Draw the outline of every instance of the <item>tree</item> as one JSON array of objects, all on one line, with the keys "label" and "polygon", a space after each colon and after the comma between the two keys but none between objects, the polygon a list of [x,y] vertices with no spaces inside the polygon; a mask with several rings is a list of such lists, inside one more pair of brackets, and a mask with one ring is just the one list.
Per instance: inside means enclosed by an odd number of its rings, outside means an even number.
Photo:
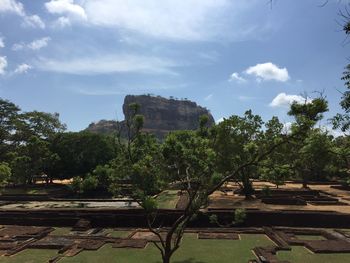
[{"label": "tree", "polygon": [[[217,154],[216,164],[218,169],[218,172],[224,176],[226,176],[239,168],[241,164],[250,163],[259,153],[262,148],[261,140],[263,136],[262,126],[263,122],[260,116],[253,114],[250,110],[245,112],[244,116],[242,117],[234,115],[218,124],[212,133],[214,137],[214,149]],[[255,165],[248,165],[239,169],[237,177],[233,178],[239,185],[243,193],[248,200],[250,198],[254,191],[251,179],[255,176],[257,176]]]},{"label": "tree", "polygon": [[[334,128],[341,128],[342,132],[350,131],[350,64],[348,64],[345,68],[342,79],[343,81],[344,79],[345,83],[346,90],[342,93],[342,97],[340,103],[340,104],[345,113],[342,114],[338,113],[332,120]],[[350,34],[350,15],[348,9],[345,8],[345,14],[344,12],[340,12],[341,17],[345,20],[345,23],[343,27],[343,30],[347,36]]]},{"label": "tree", "polygon": [[13,137],[14,141],[17,145],[20,145],[27,142],[34,136],[42,140],[49,140],[57,133],[63,132],[66,128],[66,126],[60,122],[58,113],[51,114],[51,113],[40,112],[36,111],[30,112],[25,112],[18,115],[16,127],[16,132]]},{"label": "tree", "polygon": [[106,164],[115,157],[115,142],[114,138],[109,136],[87,132],[67,132],[65,133],[59,133],[53,136],[50,141],[50,151],[58,156],[58,160],[52,168],[52,173],[55,178],[63,179],[70,178],[77,176],[83,177],[94,170],[99,165],[104,165]]},{"label": "tree", "polygon": [[12,140],[13,142],[13,135],[16,128],[16,126],[20,110],[20,108],[11,102],[0,98],[0,160],[7,160],[9,156],[7,156],[9,152],[14,150]]},{"label": "tree", "polygon": [[[260,178],[268,181],[276,185],[277,188],[284,183],[284,181],[292,176],[292,168],[290,164],[290,144],[287,143],[277,148],[264,160],[263,160],[259,166],[258,172],[260,176]],[[271,142],[276,143],[288,135],[283,133],[284,126],[277,117],[273,117],[265,124],[266,130],[264,134],[264,143],[268,146]]]},{"label": "tree", "polygon": [[[345,85],[347,90],[343,92],[340,104],[344,112],[343,114],[337,113],[332,120],[334,129],[335,128],[340,128],[344,132],[350,131],[350,64],[347,66],[342,78],[345,82]],[[348,29],[346,30],[346,34],[349,34],[350,26],[350,21],[347,25]]]},{"label": "tree", "polygon": [[[112,163],[115,176],[114,185],[116,189],[131,185],[129,189],[131,197],[143,207],[146,214],[149,230],[159,238],[159,243],[154,243],[161,253],[163,263],[168,263],[175,252],[179,247],[185,229],[190,221],[196,216],[200,209],[206,206],[210,195],[217,190],[227,181],[239,178],[246,183],[250,171],[255,167],[275,149],[286,141],[280,141],[276,144],[272,144],[267,147],[260,143],[258,139],[262,133],[261,128],[262,121],[260,117],[252,114],[249,110],[243,117],[233,116],[222,124],[210,131],[203,131],[205,121],[201,121],[201,129],[197,131],[179,131],[170,133],[165,139],[163,144],[159,145],[153,136],[141,132],[142,116],[138,115],[137,107],[133,106],[134,110],[128,126],[130,130],[128,140],[124,143],[119,139],[118,156]],[[166,230],[162,229],[160,225],[155,225],[157,213],[157,201],[154,194],[175,185],[180,185],[183,193],[187,199],[185,206],[180,214]],[[225,153],[232,158],[226,159]]]},{"label": "tree", "polygon": [[31,180],[32,173],[31,166],[31,161],[30,157],[26,156],[20,156],[14,158],[11,164],[12,171],[12,175],[11,180],[12,181],[17,184],[25,184],[32,181]]},{"label": "tree", "polygon": [[293,163],[293,167],[302,180],[303,182],[303,188],[307,188],[307,183],[310,177],[310,160],[306,160],[312,156],[307,156],[310,151],[308,144],[313,143],[309,139],[317,122],[321,120],[324,112],[328,111],[328,103],[323,97],[319,97],[312,100],[305,98],[304,103],[293,102],[290,110],[288,113],[289,115],[294,117],[296,122],[292,126],[292,134],[294,134],[293,139],[294,158],[291,159]]},{"label": "tree", "polygon": [[333,159],[333,164],[332,162],[333,167],[329,167],[334,169],[337,177],[342,179],[346,184],[350,185],[350,175],[349,177],[350,169],[350,136],[342,136],[335,138],[332,149],[332,153],[336,156]]},{"label": "tree", "polygon": [[10,179],[11,175],[11,169],[7,163],[1,162],[0,165],[0,188],[1,188],[7,184]]}]

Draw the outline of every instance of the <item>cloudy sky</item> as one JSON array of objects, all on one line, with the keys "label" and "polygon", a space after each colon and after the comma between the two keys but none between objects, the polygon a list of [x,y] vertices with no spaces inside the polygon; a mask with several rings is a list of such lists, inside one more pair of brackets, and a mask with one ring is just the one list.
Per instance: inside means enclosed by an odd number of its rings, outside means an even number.
[{"label": "cloudy sky", "polygon": [[306,94],[310,97],[318,96],[315,91],[322,91],[329,101],[330,109],[327,118],[341,111],[339,105],[343,83],[340,79],[344,67],[348,62],[349,43],[341,29],[339,11],[345,4],[335,0],[322,7],[323,0],[275,0],[272,8],[263,0],[142,0],[0,0],[0,97],[13,101],[26,111],[33,110],[59,112],[62,120],[70,130],[76,131],[84,128],[91,122],[103,119],[123,119],[121,108],[125,94],[153,94],[168,97],[187,98],[210,109],[216,120],[251,109],[266,120],[276,115],[285,123],[291,121],[286,115],[290,101],[303,101],[301,95]]}]

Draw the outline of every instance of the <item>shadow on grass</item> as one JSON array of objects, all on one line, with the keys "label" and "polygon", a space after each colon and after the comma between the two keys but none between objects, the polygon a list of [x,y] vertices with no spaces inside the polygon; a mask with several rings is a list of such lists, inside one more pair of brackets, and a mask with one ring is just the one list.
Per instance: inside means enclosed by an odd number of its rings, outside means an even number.
[{"label": "shadow on grass", "polygon": [[179,261],[175,261],[172,263],[205,263],[207,262],[195,260],[194,258],[190,258],[188,259],[187,259]]}]

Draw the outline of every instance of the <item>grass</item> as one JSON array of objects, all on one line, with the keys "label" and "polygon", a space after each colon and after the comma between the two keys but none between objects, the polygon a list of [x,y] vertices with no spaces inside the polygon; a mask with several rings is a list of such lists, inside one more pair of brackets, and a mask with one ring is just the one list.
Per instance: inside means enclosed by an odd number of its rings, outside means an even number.
[{"label": "grass", "polygon": [[176,190],[165,190],[158,195],[156,199],[157,201],[158,207],[162,209],[174,209],[179,199],[179,197],[177,194],[178,191]]},{"label": "grass", "polygon": [[[175,263],[215,263],[248,262],[249,259],[252,259],[256,258],[250,250],[256,246],[263,246],[272,245],[272,242],[263,235],[241,235],[242,240],[198,240],[196,234],[186,234],[180,248],[174,255],[172,262]],[[144,249],[132,249],[112,248],[111,245],[106,245],[97,251],[85,251],[72,258],[63,258],[59,263],[87,263],[100,262],[136,263],[140,262],[155,263],[161,262],[159,251],[151,243]]]},{"label": "grass", "polygon": [[315,254],[308,250],[302,246],[293,246],[291,251],[280,251],[276,254],[280,260],[288,260],[289,262],[296,263],[317,263],[321,262],[334,263],[344,263],[349,262],[349,255],[348,253],[326,254]]},{"label": "grass", "polygon": [[128,237],[131,232],[132,231],[128,231],[116,230],[111,229],[107,230],[110,236],[113,237],[124,238]]},{"label": "grass", "polygon": [[32,188],[28,186],[29,187],[11,188],[4,188],[1,193],[2,194],[16,194],[20,195],[31,194],[46,194],[48,193],[46,189],[42,188],[43,189]]},{"label": "grass", "polygon": [[35,184],[33,185],[28,185],[12,187],[6,187],[2,189],[1,194],[23,195],[29,194],[32,195],[49,194],[54,192],[58,192],[62,191],[64,193],[67,191],[68,187],[63,185],[51,185],[47,186],[46,184]]},{"label": "grass", "polygon": [[[174,255],[171,263],[229,263],[233,262],[242,263],[255,258],[251,250],[257,246],[268,246],[273,244],[265,235],[245,234],[240,235],[241,240],[198,240],[196,234],[186,234],[179,249]],[[63,258],[58,262],[63,263],[84,263],[107,262],[130,263],[146,262],[149,263],[161,263],[160,253],[153,244],[149,244],[145,249],[136,249],[112,248],[109,243],[96,251],[86,251],[82,252],[76,256]],[[314,254],[308,250],[301,246],[293,246],[291,251],[281,251],[276,254],[280,260],[287,260],[294,263],[305,263],[303,262],[314,263],[324,262],[331,263],[341,263],[349,262],[349,254]],[[0,262],[9,263],[43,263],[48,261],[57,255],[57,250],[43,249],[27,249],[11,257],[0,256]],[[126,236],[131,231],[119,231],[110,229],[115,236]],[[68,228],[55,230],[65,232]]]},{"label": "grass", "polygon": [[297,238],[301,240],[326,240],[323,236],[317,235],[296,235]]},{"label": "grass", "polygon": [[0,262],[3,263],[44,263],[49,262],[49,260],[57,255],[57,250],[51,249],[53,250],[47,249],[27,249],[23,251],[22,251],[15,255],[10,257],[0,256]]}]

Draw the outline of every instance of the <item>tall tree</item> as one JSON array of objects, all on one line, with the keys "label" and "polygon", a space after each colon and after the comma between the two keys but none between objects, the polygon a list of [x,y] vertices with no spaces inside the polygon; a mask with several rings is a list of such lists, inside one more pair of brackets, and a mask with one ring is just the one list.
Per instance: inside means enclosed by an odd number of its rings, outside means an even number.
[{"label": "tall tree", "polygon": [[77,176],[83,177],[88,173],[92,172],[98,165],[104,165],[106,164],[115,157],[115,143],[114,138],[104,135],[87,132],[67,132],[65,133],[59,133],[52,137],[50,141],[50,151],[58,156],[59,158],[52,169],[54,177],[62,179],[71,178]]},{"label": "tall tree", "polygon": [[18,121],[18,117],[20,113],[20,108],[11,102],[0,98],[0,160],[7,160],[9,156],[7,156],[9,152],[14,150],[13,147],[13,135],[16,129],[16,126]]},{"label": "tall tree", "polygon": [[[261,140],[263,136],[262,126],[263,122],[260,116],[253,114],[251,110],[245,112],[244,117],[234,115],[227,119],[225,119],[217,125],[212,133],[215,138],[214,141],[214,149],[217,154],[217,164],[218,172],[226,176],[234,171],[243,164],[252,162],[262,149]],[[251,179],[257,176],[255,165],[250,165],[241,168],[237,174],[237,177],[233,178],[239,185],[243,194],[248,198],[250,198],[254,191]]]},{"label": "tall tree", "polygon": [[306,97],[304,103],[293,102],[290,109],[291,110],[287,113],[295,118],[295,122],[292,126],[292,134],[294,134],[293,142],[294,156],[292,160],[293,166],[300,178],[302,178],[303,188],[307,188],[307,184],[310,177],[310,163],[307,161],[306,156],[310,151],[308,144],[313,143],[309,139],[317,122],[321,120],[324,112],[328,111],[328,103],[323,97],[319,97],[312,100],[307,98]]},{"label": "tall tree", "polygon": [[[287,143],[275,149],[266,159],[262,161],[259,167],[259,172],[260,178],[268,181],[276,185],[277,188],[287,179],[293,175],[293,171],[291,166],[290,161],[291,144]],[[277,143],[287,136],[286,131],[284,131],[284,126],[277,117],[274,117],[265,124],[266,130],[265,129],[263,140],[267,147],[272,143]]]}]

